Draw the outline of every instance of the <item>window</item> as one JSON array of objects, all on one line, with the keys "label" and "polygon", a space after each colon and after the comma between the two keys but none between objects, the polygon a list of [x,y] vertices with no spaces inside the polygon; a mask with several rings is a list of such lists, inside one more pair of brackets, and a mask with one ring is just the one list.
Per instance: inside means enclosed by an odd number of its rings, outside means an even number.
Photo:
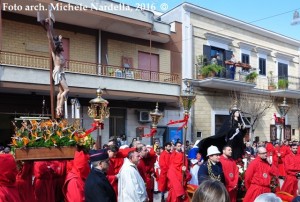
[{"label": "window", "polygon": [[249,64],[249,55],[244,53],[242,53],[241,57],[242,55],[242,63]]},{"label": "window", "polygon": [[216,58],[218,56],[217,60],[218,64],[218,65],[223,66],[224,66],[225,62],[225,58],[224,51],[225,50],[214,47],[211,47],[210,54],[210,58]]},{"label": "window", "polygon": [[125,133],[125,123],[126,109],[115,108],[111,108],[110,110],[109,125],[109,137],[117,137],[124,133]]},{"label": "window", "polygon": [[[144,80],[158,81],[159,80],[158,76],[159,68],[159,55],[157,54],[143,52],[139,51],[138,54],[138,69],[142,70],[141,71],[143,81]],[[144,70],[146,71],[143,71]]]},{"label": "window", "polygon": [[264,58],[259,58],[259,73],[260,75],[264,75],[265,77],[266,73],[266,59]]},{"label": "window", "polygon": [[278,62],[278,78],[281,79],[287,79],[288,77],[288,65],[283,63]]}]

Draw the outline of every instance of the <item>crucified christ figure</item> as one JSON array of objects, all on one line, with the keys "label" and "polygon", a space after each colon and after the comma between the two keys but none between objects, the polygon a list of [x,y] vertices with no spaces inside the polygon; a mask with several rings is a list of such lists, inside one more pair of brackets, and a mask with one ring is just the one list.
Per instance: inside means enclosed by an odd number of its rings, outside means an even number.
[{"label": "crucified christ figure", "polygon": [[57,95],[57,101],[56,112],[57,116],[61,117],[63,114],[63,105],[65,100],[67,100],[69,89],[66,81],[64,69],[66,66],[66,61],[62,53],[64,50],[63,51],[62,41],[62,37],[63,36],[59,35],[60,36],[54,35],[53,24],[53,20],[49,14],[49,17],[42,21],[41,22],[42,25],[47,32],[47,36],[49,41],[49,43],[51,50],[53,62],[54,63],[53,76],[54,84],[59,86],[59,92]]}]

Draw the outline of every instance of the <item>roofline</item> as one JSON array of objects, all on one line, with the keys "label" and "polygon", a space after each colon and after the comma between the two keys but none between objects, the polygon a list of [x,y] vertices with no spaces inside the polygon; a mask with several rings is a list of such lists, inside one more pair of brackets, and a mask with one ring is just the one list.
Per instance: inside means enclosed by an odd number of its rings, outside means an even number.
[{"label": "roofline", "polygon": [[162,16],[181,6],[184,10],[197,14],[208,17],[212,19],[217,20],[224,23],[233,25],[251,32],[259,34],[266,37],[270,38],[270,37],[276,40],[283,42],[288,43],[295,46],[300,46],[300,40],[294,39],[272,31],[265,29],[260,27],[231,17],[202,7],[196,5],[191,3],[184,2],[171,10],[163,14]]}]

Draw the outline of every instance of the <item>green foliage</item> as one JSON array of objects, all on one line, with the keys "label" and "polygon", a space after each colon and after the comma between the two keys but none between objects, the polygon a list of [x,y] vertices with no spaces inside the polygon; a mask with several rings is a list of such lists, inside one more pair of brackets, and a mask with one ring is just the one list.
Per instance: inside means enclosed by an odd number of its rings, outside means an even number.
[{"label": "green foliage", "polygon": [[12,136],[12,141],[11,145],[16,148],[31,147],[52,147],[73,146],[80,145],[88,148],[92,145],[93,141],[89,133],[85,133],[82,129],[77,129],[72,125],[68,125],[67,121],[63,120],[59,122],[55,121],[47,120],[38,121],[33,120],[29,121],[23,121],[22,125],[19,129],[15,124],[15,133],[13,137]]},{"label": "green foliage", "polygon": [[277,87],[274,81],[273,71],[269,71],[268,82],[268,86],[272,87],[276,89]]},{"label": "green foliage", "polygon": [[246,76],[245,79],[246,81],[250,82],[254,82],[258,75],[256,72],[252,72]]},{"label": "green foliage", "polygon": [[196,71],[198,75],[202,74],[202,68],[205,64],[205,61],[207,61],[206,57],[202,55],[198,55],[197,57],[196,55],[196,62],[195,67],[196,65]]},{"label": "green foliage", "polygon": [[202,69],[202,75],[207,76],[205,77],[210,76],[211,76],[216,74],[220,72],[225,68],[221,66],[216,64],[211,64],[204,66]]},{"label": "green foliage", "polygon": [[287,80],[289,79],[279,79],[278,82],[278,88],[280,89],[284,89],[288,88],[289,81]]}]

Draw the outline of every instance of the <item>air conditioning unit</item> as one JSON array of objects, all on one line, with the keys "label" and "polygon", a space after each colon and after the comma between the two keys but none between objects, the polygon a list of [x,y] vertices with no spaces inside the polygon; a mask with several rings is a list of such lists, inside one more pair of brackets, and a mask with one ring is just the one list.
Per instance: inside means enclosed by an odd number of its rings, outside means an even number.
[{"label": "air conditioning unit", "polygon": [[148,111],[139,111],[139,115],[138,119],[139,117],[139,122],[151,122],[150,112]]}]

